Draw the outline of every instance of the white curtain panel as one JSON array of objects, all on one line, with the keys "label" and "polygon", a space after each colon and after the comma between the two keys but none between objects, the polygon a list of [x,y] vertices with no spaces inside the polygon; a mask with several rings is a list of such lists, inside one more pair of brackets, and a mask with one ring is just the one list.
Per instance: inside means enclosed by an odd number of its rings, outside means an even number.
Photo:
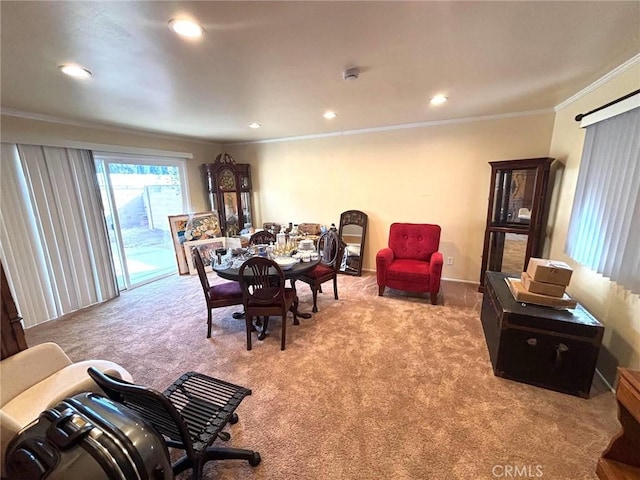
[{"label": "white curtain panel", "polygon": [[567,254],[578,262],[614,281],[635,294],[640,294],[640,107],[587,127],[585,141],[565,250]]},{"label": "white curtain panel", "polygon": [[[21,211],[23,227],[30,224],[29,242],[35,244],[30,255],[26,254],[19,257],[14,253],[24,247],[17,245],[22,240],[9,233],[3,235],[3,250],[9,251],[16,260],[16,265],[8,268],[11,281],[15,286],[18,303],[27,327],[117,296],[118,292],[104,216],[91,151],[28,145],[18,145],[19,165],[14,182],[24,184],[24,191],[15,199],[22,204]],[[32,289],[34,285],[21,285],[21,279],[14,282],[13,278],[33,277],[34,271],[40,280],[36,293],[25,292],[23,288]],[[27,315],[23,308],[30,308],[19,299],[26,297],[38,305],[33,317]],[[3,221],[5,216],[3,203]]]},{"label": "white curtain panel", "polygon": [[30,200],[30,194],[22,173],[22,168],[16,144],[2,143],[0,153],[2,161],[0,172],[0,253],[5,272],[20,313],[24,320],[25,326],[30,326],[56,316],[56,308],[52,289],[43,260],[45,258]]}]

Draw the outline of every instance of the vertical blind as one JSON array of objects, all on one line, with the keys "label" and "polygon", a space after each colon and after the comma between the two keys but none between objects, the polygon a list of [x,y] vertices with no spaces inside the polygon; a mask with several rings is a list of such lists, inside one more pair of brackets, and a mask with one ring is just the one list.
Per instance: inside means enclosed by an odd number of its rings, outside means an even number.
[{"label": "vertical blind", "polygon": [[[104,215],[91,152],[83,150],[25,145],[2,144],[3,164],[0,225],[2,258],[7,267],[7,275],[14,289],[17,302],[27,327],[114,297],[118,295]],[[10,161],[4,164],[5,153]]]},{"label": "vertical blind", "polygon": [[570,221],[565,251],[571,258],[617,283],[635,294],[640,294],[640,107],[588,126],[586,130],[585,142]]}]

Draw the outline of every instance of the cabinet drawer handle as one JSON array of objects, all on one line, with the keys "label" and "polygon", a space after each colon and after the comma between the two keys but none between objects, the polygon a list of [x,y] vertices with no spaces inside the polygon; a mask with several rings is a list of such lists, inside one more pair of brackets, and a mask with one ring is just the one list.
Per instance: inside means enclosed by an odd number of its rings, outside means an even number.
[{"label": "cabinet drawer handle", "polygon": [[530,338],[526,340],[526,343],[531,346],[536,346],[537,344],[537,338]]},{"label": "cabinet drawer handle", "polygon": [[569,351],[569,347],[565,344],[563,343],[559,343],[556,347],[556,353],[555,368],[559,367],[562,362],[562,354],[568,351]]}]

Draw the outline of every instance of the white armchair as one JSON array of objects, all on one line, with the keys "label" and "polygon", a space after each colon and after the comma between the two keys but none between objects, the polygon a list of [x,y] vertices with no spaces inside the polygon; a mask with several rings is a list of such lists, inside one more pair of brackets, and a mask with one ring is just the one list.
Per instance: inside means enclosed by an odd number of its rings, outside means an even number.
[{"label": "white armchair", "polygon": [[106,373],[132,382],[132,376],[123,368],[114,362],[102,360],[88,360],[74,363],[56,343],[44,343],[24,350],[1,361],[0,366],[0,426],[1,466],[0,473],[4,472],[5,462],[5,453],[7,444],[16,433],[38,417],[41,412],[56,405],[62,399],[86,391],[102,392],[95,382],[91,379],[87,372],[88,368],[92,366]]}]

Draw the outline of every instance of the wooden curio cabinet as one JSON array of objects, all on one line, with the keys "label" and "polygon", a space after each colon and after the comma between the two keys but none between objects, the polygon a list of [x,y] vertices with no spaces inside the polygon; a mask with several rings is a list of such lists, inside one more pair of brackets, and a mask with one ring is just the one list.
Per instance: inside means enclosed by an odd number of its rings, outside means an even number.
[{"label": "wooden curio cabinet", "polygon": [[211,211],[218,212],[221,228],[224,235],[229,236],[237,235],[246,226],[252,225],[251,185],[250,164],[237,164],[229,154],[223,153],[217,156],[214,163],[202,165],[203,172]]},{"label": "wooden curio cabinet", "polygon": [[491,177],[481,270],[479,292],[484,291],[485,271],[505,272],[519,276],[525,270],[530,257],[541,257],[545,238],[550,196],[549,185],[554,159],[550,158],[525,159],[489,162],[491,169]]}]

